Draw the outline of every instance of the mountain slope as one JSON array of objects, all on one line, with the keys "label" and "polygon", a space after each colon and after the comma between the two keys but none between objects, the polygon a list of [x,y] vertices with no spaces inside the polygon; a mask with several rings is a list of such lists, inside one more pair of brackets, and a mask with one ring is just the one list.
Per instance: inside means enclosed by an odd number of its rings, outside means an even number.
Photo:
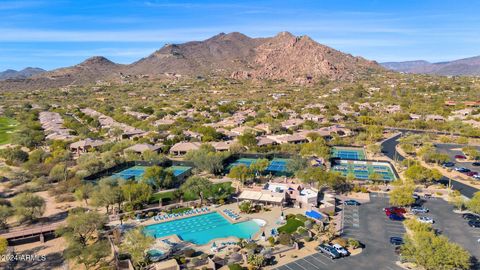
[{"label": "mountain slope", "polygon": [[382,66],[389,69],[397,71],[410,73],[429,74],[452,76],[466,75],[479,76],[480,74],[480,56],[468,58],[445,62],[434,63],[430,63],[426,61],[418,60],[420,61],[393,62],[381,63]]},{"label": "mountain slope", "polygon": [[0,80],[11,79],[23,79],[28,78],[34,75],[46,72],[46,71],[40,68],[36,68],[28,67],[24,69],[19,71],[18,71],[10,69],[0,72]]},{"label": "mountain slope", "polygon": [[231,77],[239,79],[266,79],[283,80],[296,83],[310,83],[321,79],[340,80],[348,80],[374,72],[382,72],[383,68],[375,62],[358,57],[354,57],[318,43],[307,36],[297,37],[287,32],[283,32],[273,37],[265,38],[252,38],[237,32],[227,34],[221,33],[203,41],[194,41],[181,44],[171,44],[167,45],[148,56],[128,65],[121,65],[99,56],[90,58],[80,64],[35,75],[28,79],[8,81],[0,83],[0,89],[40,89],[63,86],[71,84],[85,84],[94,83],[99,80],[118,80],[125,76],[136,78],[146,75],[150,77],[162,77],[167,73],[172,73],[189,76],[212,75]]}]

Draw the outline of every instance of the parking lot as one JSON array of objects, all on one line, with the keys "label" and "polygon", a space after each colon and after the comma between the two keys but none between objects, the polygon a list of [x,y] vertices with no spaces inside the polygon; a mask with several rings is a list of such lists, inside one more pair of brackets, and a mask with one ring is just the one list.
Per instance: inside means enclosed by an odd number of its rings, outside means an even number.
[{"label": "parking lot", "polygon": [[[453,162],[455,163],[455,167],[464,167],[470,169],[470,170],[480,172],[480,167],[471,165],[474,162],[459,162],[455,159],[455,155],[464,155],[463,151],[461,151],[462,146],[464,145],[452,144],[437,144],[435,148],[439,151],[437,152],[448,154],[452,161]],[[480,147],[476,147],[479,151],[480,151]]]},{"label": "parking lot", "polygon": [[295,261],[286,265],[281,266],[275,269],[282,270],[331,269],[342,269],[349,270],[353,269],[360,270],[382,269],[393,270],[398,270],[402,269],[395,264],[397,257],[394,252],[394,248],[389,242],[390,236],[402,236],[404,232],[403,223],[396,221],[391,221],[387,218],[382,209],[388,206],[388,197],[377,194],[371,194],[371,201],[361,206],[345,206],[344,213],[344,228],[343,237],[357,239],[366,246],[362,253],[358,255],[334,260],[328,258],[322,254],[317,253]]},{"label": "parking lot", "polygon": [[480,228],[472,228],[468,226],[467,221],[463,219],[461,215],[453,212],[453,206],[450,205],[445,201],[441,199],[436,199],[432,200],[427,200],[422,204],[431,211],[429,213],[418,215],[421,216],[427,216],[433,218],[435,222],[433,227],[449,238],[453,242],[459,244],[471,253],[475,258],[480,259],[480,245],[477,241],[480,237]]}]

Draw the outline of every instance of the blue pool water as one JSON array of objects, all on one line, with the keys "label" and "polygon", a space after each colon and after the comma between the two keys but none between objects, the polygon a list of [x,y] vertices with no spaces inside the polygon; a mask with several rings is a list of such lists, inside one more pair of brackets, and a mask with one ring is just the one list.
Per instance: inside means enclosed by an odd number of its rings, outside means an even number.
[{"label": "blue pool water", "polygon": [[144,234],[158,238],[175,234],[179,236],[182,240],[194,243],[200,245],[206,244],[212,240],[218,238],[234,237],[247,239],[254,236],[259,231],[260,227],[255,221],[249,221],[232,224],[217,212],[201,215],[168,222],[150,225],[144,228]]}]

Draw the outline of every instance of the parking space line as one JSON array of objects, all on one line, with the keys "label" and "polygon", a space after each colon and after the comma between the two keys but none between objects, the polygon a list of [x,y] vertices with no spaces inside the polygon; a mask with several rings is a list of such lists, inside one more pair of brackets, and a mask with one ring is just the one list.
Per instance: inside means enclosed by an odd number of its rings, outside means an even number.
[{"label": "parking space line", "polygon": [[[319,259],[322,258],[326,258],[319,253],[315,253],[317,254],[313,254],[311,257],[317,261],[325,265],[326,265],[328,264]],[[315,255],[322,256],[319,258],[315,257]]]},{"label": "parking space line", "polygon": [[293,261],[292,264],[294,264],[302,269],[309,270],[303,267],[303,266],[299,264],[295,261]]},{"label": "parking space line", "polygon": [[[289,264],[287,264],[283,266],[286,267],[287,269],[294,270],[287,265]],[[288,263],[290,264],[292,263]]]},{"label": "parking space line", "polygon": [[304,259],[306,262],[314,267],[314,269],[317,269],[317,265],[315,265],[307,260],[305,259]]}]

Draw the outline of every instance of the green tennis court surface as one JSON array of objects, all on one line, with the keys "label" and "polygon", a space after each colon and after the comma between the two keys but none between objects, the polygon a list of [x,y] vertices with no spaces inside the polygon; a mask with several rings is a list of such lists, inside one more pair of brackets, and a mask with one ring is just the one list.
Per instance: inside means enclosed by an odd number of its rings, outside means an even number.
[{"label": "green tennis court surface", "polygon": [[356,179],[361,180],[369,180],[373,174],[378,174],[381,180],[386,181],[393,181],[397,179],[390,164],[381,162],[369,162],[353,161],[341,160],[339,163],[332,165],[332,171],[340,172],[344,177],[350,174],[354,175]]},{"label": "green tennis court surface", "polygon": [[356,160],[365,160],[366,155],[364,149],[360,148],[346,147],[332,147],[331,152],[332,157],[335,158],[345,159]]}]

